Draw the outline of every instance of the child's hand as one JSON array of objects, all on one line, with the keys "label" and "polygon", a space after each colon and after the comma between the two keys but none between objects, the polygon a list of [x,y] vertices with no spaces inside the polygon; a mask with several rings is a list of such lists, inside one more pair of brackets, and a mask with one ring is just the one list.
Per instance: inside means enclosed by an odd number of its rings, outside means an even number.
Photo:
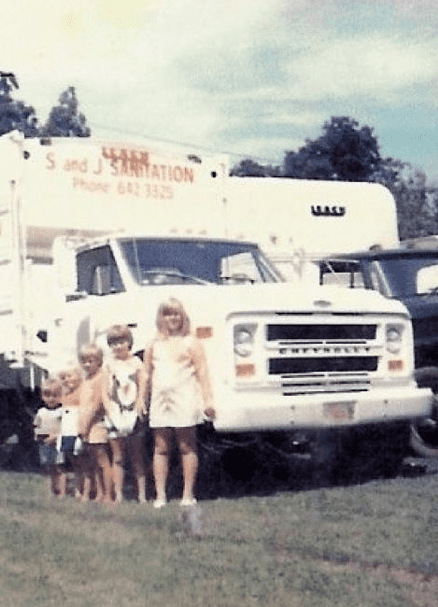
[{"label": "child's hand", "polygon": [[142,420],[146,419],[148,414],[147,409],[145,404],[141,402],[137,402],[136,405],[136,410],[139,418]]},{"label": "child's hand", "polygon": [[50,435],[45,435],[43,442],[47,445],[52,446],[56,444],[56,440],[57,436],[52,434],[48,434]]},{"label": "child's hand", "polygon": [[214,420],[216,417],[216,413],[215,409],[211,406],[204,408],[204,415],[208,418],[212,420]]}]

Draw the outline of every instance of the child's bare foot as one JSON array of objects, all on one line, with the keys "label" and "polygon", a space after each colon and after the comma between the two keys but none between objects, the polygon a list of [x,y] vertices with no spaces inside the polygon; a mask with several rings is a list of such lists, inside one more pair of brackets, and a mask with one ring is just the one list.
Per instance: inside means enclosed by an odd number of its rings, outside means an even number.
[{"label": "child's bare foot", "polygon": [[114,500],[109,497],[105,497],[99,502],[101,505],[108,506],[112,506],[116,505],[116,502]]}]

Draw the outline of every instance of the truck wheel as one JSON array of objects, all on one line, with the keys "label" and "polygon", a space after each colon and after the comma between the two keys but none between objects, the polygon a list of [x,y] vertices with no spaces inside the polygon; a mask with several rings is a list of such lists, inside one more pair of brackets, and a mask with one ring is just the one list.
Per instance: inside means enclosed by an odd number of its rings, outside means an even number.
[{"label": "truck wheel", "polygon": [[[438,457],[438,399],[435,395],[435,400],[431,417],[413,422],[411,426],[410,445],[415,454],[424,457]],[[416,380],[419,387],[430,387],[435,394],[438,395],[438,368],[434,367],[426,367],[416,370],[415,375]]]},{"label": "truck wheel", "polygon": [[438,457],[438,422],[431,418],[427,420],[416,422],[411,425],[410,446],[416,455],[423,457]]}]

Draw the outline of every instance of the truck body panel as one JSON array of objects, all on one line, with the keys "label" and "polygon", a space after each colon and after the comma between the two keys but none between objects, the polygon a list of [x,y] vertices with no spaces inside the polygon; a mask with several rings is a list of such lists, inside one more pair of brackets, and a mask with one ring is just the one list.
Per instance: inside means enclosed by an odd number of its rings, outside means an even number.
[{"label": "truck body panel", "polygon": [[388,189],[379,184],[295,179],[242,177],[230,179],[227,185],[227,203],[231,234],[259,242],[264,250],[276,264],[287,280],[298,282],[309,281],[318,283],[318,273],[312,261],[328,255],[380,246],[386,248],[397,246],[398,236],[395,201]]}]

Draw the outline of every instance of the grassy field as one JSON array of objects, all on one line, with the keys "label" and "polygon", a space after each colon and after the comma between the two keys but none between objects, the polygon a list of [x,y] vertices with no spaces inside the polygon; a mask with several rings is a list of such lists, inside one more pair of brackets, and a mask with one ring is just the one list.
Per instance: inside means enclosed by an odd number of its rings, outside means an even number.
[{"label": "grassy field", "polygon": [[73,500],[51,503],[46,499],[44,479],[37,475],[0,472],[0,607],[32,607],[53,605],[59,607],[142,607],[146,606],[217,607],[283,606],[288,607],[432,607],[438,606],[438,500],[428,499],[413,487],[392,482],[284,493],[267,497],[251,497],[203,501],[194,512],[193,522],[181,520],[181,510],[176,502],[159,511],[130,501],[116,507],[78,504]]}]

